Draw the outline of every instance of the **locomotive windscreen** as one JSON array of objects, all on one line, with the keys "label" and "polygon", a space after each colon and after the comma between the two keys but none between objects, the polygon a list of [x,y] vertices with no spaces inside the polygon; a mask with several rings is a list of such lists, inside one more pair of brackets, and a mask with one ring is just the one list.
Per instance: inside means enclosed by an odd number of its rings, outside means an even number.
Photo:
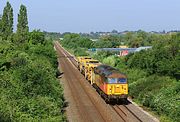
[{"label": "locomotive windscreen", "polygon": [[128,79],[124,78],[118,78],[118,83],[126,83],[126,80]]},{"label": "locomotive windscreen", "polygon": [[127,81],[127,79],[125,78],[108,78],[108,82],[109,84],[122,83],[126,83]]}]

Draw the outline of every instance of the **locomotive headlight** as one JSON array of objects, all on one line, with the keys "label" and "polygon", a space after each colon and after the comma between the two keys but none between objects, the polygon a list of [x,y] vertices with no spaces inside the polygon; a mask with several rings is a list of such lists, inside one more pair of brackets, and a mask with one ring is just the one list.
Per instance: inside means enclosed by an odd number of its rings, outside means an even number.
[{"label": "locomotive headlight", "polygon": [[113,90],[109,89],[110,92]]},{"label": "locomotive headlight", "polygon": [[128,91],[126,90],[128,89],[124,88],[124,92]]}]

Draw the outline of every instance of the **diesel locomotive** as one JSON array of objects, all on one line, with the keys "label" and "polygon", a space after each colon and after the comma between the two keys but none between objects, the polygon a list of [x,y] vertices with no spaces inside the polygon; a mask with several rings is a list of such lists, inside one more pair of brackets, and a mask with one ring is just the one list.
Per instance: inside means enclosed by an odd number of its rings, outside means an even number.
[{"label": "diesel locomotive", "polygon": [[128,85],[127,76],[123,73],[122,73],[118,70],[110,66],[102,64],[97,60],[95,60],[89,57],[78,57],[78,68],[85,77],[97,91],[105,100],[108,103],[113,100],[119,101],[120,100],[126,100],[128,95]]}]

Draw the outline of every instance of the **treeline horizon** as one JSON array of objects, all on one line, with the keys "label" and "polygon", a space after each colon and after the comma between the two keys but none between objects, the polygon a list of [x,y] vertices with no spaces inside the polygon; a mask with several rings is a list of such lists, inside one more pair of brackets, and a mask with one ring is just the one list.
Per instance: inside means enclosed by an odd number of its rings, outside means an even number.
[{"label": "treeline horizon", "polygon": [[70,34],[78,34],[84,37],[86,37],[90,39],[98,39],[104,36],[124,36],[130,33],[133,34],[144,33],[149,34],[153,34],[151,35],[155,34],[162,35],[167,34],[171,34],[180,32],[180,30],[176,30],[166,31],[162,30],[164,31],[149,31],[151,32],[145,31],[140,29],[140,30],[135,31],[131,31],[125,30],[127,31],[122,31],[118,32],[117,30],[113,30],[109,32],[108,31],[106,32],[107,31],[102,32],[104,31],[90,32],[76,32],[78,33],[74,32],[53,32],[43,31],[43,33],[47,36],[52,38],[55,39],[63,38],[65,35]]}]

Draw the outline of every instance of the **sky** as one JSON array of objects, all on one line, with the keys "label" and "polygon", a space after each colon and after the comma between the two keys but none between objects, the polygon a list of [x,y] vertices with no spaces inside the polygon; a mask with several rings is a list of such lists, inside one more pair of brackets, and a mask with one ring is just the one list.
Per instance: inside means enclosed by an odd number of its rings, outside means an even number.
[{"label": "sky", "polygon": [[[39,29],[43,31],[56,32],[85,32],[110,31],[114,29],[119,31],[123,31],[127,30],[132,31],[138,30],[140,29],[146,31],[160,31],[167,30],[165,31],[176,30],[180,30],[180,0],[9,0],[13,8],[14,12],[14,27],[16,31],[17,17],[20,5],[23,4],[27,7],[28,12],[28,16],[29,26],[30,30]],[[3,14],[3,9],[6,4],[7,0],[0,0],[0,14]]]}]

